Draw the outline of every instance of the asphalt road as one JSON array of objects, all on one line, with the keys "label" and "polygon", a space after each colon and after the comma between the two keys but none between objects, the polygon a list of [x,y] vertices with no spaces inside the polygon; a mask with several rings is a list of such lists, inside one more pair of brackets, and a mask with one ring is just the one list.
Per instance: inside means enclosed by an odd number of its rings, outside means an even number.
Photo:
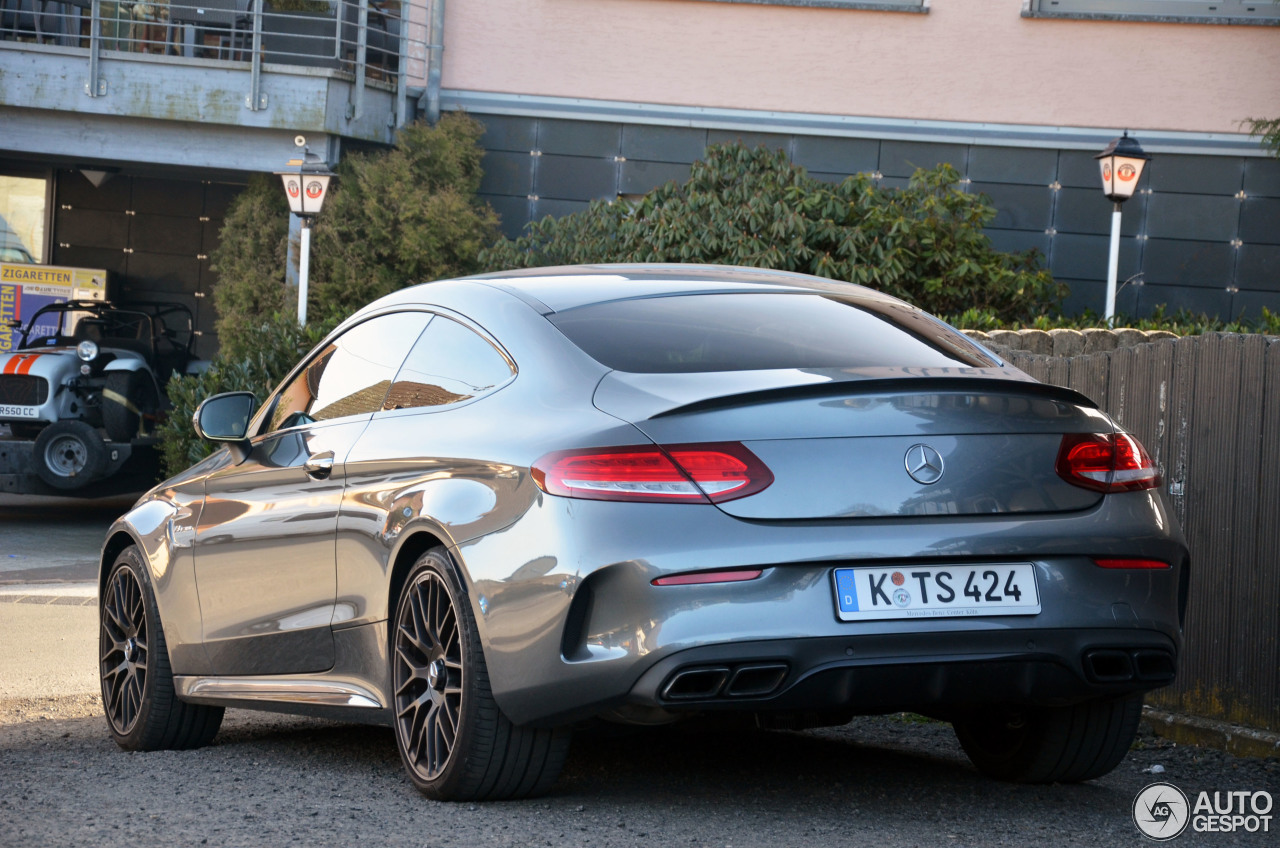
[{"label": "asphalt road", "polygon": [[127,511],[136,498],[128,497],[91,500],[0,494],[0,585],[24,582],[28,580],[70,582],[94,580],[98,555],[107,529],[116,517]]},{"label": "asphalt road", "polygon": [[[532,801],[488,804],[439,804],[418,796],[402,772],[390,730],[231,709],[214,744],[199,751],[128,754],[118,749],[107,734],[96,691],[96,604],[73,575],[53,584],[32,582],[38,575],[26,567],[20,585],[0,589],[0,845],[269,846],[690,846],[766,847],[1116,845],[1147,845],[1130,817],[1135,794],[1152,782],[1167,781],[1187,792],[1263,791],[1280,798],[1280,760],[1236,759],[1218,751],[1173,745],[1146,732],[1116,772],[1083,785],[1021,786],[994,783],[975,774],[948,725],[901,716],[860,719],[843,728],[796,733],[734,731],[713,726],[654,730],[614,737],[578,735],[561,779],[550,796]],[[16,538],[43,549],[56,543],[73,562],[45,565],[53,575],[91,567],[98,542],[76,527],[110,523],[109,508],[90,520],[25,522],[0,503],[0,554],[13,551]],[[1276,845],[1277,808],[1268,833],[1184,833],[1169,845]]]}]

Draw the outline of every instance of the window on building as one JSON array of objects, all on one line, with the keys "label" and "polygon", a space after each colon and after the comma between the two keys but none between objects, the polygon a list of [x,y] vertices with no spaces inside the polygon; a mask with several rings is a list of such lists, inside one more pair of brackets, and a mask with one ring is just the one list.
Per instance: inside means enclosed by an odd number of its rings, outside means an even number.
[{"label": "window on building", "polygon": [[844,8],[871,11],[894,11],[924,13],[929,11],[929,0],[715,0],[719,2],[742,3],[752,3],[766,5],[783,5],[830,8]]},{"label": "window on building", "polygon": [[1243,24],[1274,24],[1280,22],[1280,4],[1272,0],[1216,0],[1209,2],[1205,0],[1029,0],[1028,15],[1034,17],[1103,18],[1111,19]]},{"label": "window on building", "polygon": [[49,186],[49,176],[33,173],[27,174],[0,170],[0,263],[45,263],[45,252]]}]

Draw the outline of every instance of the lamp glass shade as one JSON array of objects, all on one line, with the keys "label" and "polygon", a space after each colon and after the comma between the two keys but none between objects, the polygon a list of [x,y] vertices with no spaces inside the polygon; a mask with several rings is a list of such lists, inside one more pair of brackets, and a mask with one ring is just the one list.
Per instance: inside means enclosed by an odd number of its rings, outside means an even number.
[{"label": "lamp glass shade", "polygon": [[1143,158],[1136,158],[1113,154],[1099,159],[1100,171],[1104,194],[1113,202],[1122,202],[1132,197],[1136,189],[1147,160]]},{"label": "lamp glass shade", "polygon": [[291,211],[295,215],[303,215],[303,175],[297,172],[284,172],[280,174]]},{"label": "lamp glass shade", "polygon": [[319,213],[325,199],[332,175],[328,173],[320,174],[309,174],[304,172],[300,175],[301,185],[301,191],[302,215],[313,216]]}]

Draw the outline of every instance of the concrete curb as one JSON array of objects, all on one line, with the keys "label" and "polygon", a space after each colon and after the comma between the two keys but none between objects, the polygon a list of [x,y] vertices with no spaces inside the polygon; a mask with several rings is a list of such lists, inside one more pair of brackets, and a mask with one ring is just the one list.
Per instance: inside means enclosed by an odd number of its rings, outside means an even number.
[{"label": "concrete curb", "polygon": [[1265,758],[1280,757],[1280,733],[1240,726],[1202,717],[1164,712],[1146,707],[1143,714],[1144,719],[1150,723],[1157,735],[1171,739],[1181,744],[1189,744],[1222,750],[1235,756]]},{"label": "concrete curb", "polygon": [[97,606],[97,584],[90,582],[76,582],[74,583],[29,583],[6,585],[0,585],[0,603],[19,603],[45,605]]}]

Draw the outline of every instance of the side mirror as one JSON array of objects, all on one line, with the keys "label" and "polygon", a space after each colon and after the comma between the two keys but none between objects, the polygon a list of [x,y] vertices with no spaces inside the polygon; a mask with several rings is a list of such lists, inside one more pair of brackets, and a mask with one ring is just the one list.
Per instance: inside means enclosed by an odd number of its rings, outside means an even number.
[{"label": "side mirror", "polygon": [[199,405],[193,416],[193,423],[196,434],[201,438],[210,441],[227,443],[238,463],[247,458],[250,446],[246,437],[249,420],[257,406],[256,396],[249,392],[230,392],[209,397]]}]

